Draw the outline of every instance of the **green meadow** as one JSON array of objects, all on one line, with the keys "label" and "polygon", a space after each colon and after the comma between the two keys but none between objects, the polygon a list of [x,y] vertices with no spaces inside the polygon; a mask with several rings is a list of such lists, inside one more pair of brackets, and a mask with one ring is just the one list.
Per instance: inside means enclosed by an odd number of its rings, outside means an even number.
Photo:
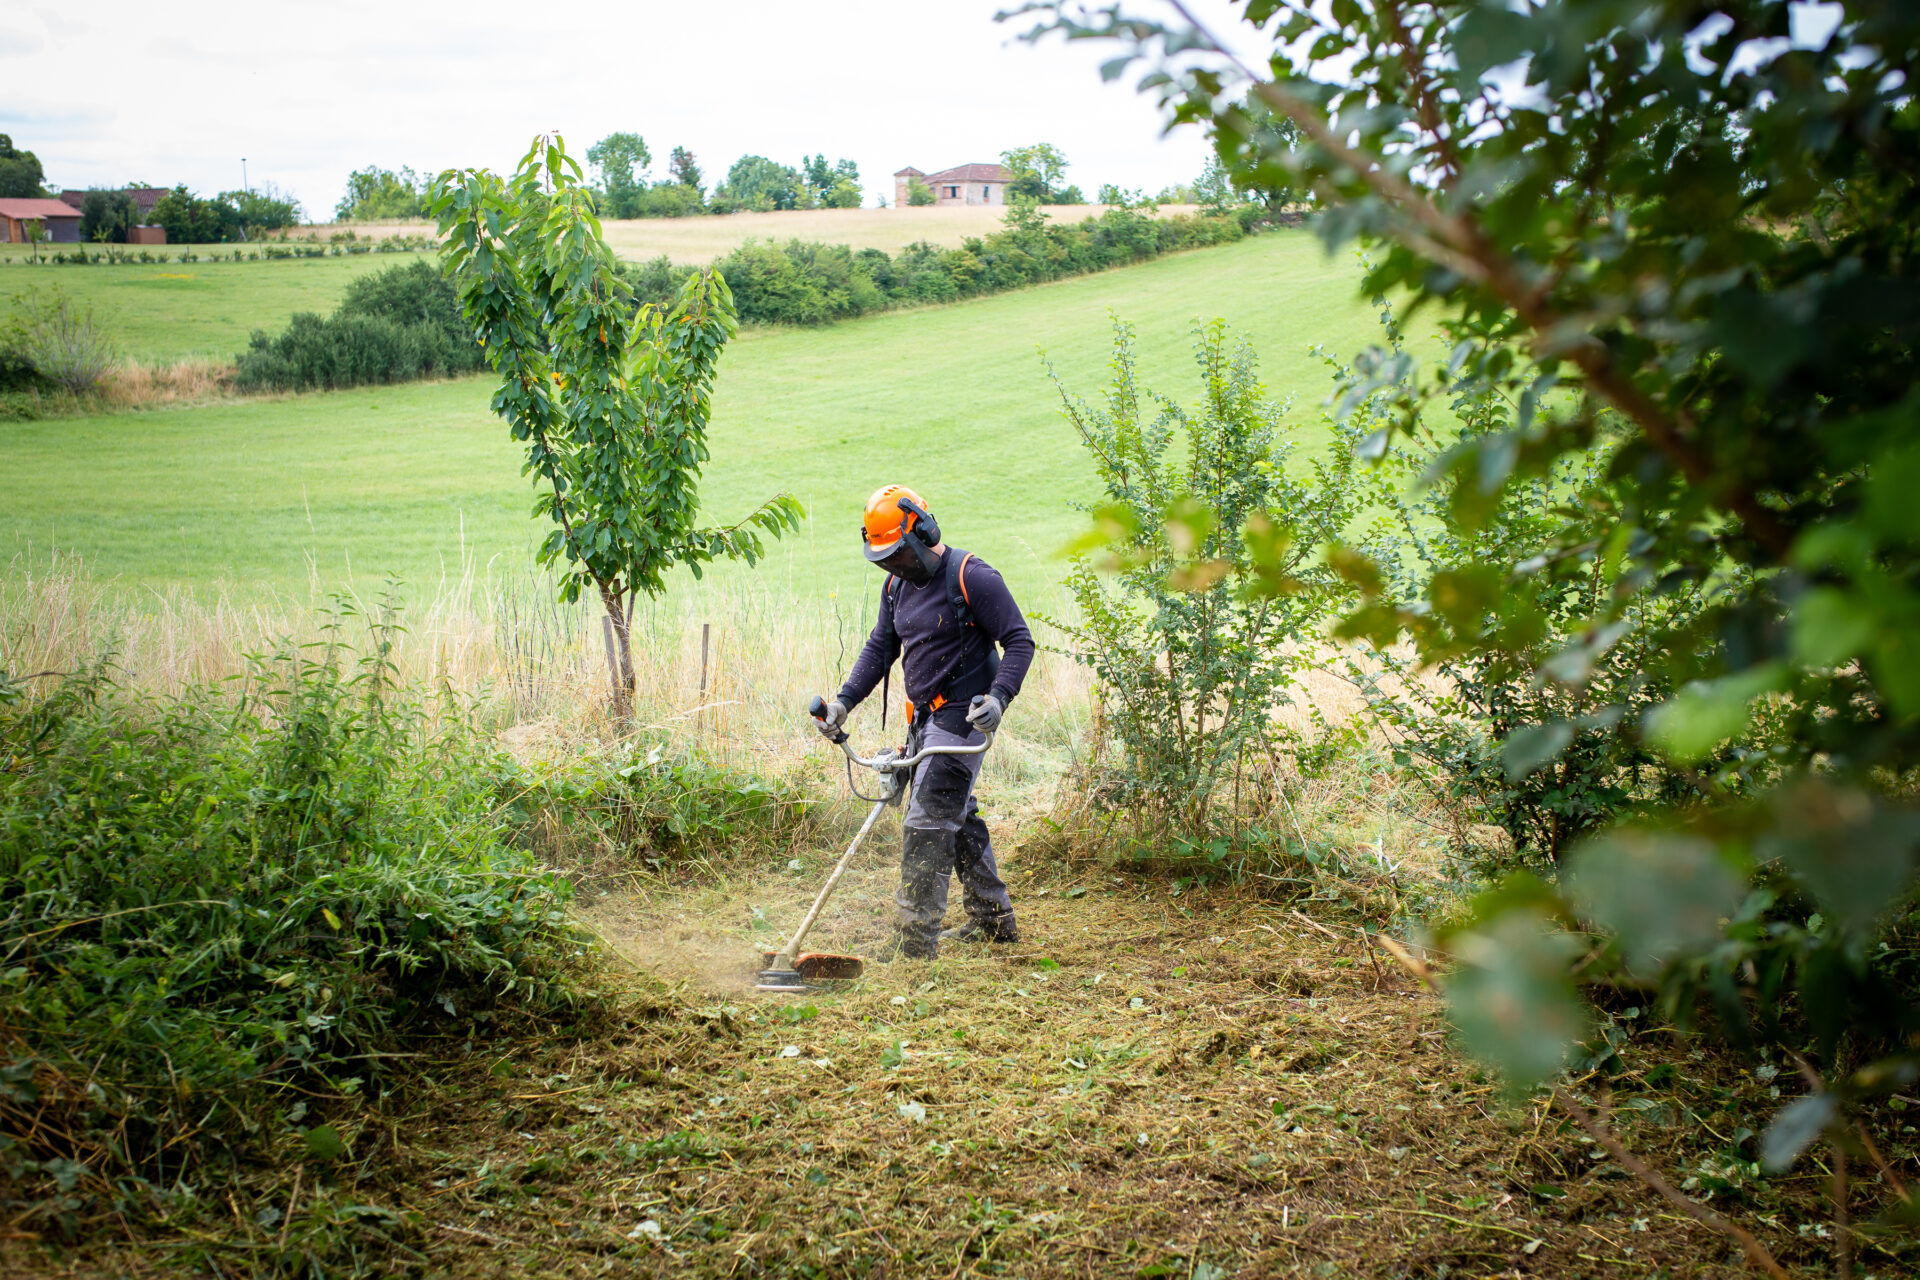
[{"label": "green meadow", "polygon": [[58,290],[87,305],[113,330],[122,357],[153,365],[193,358],[229,361],[245,347],[252,330],[279,331],[296,311],[331,312],[351,279],[410,259],[410,253],[370,253],[349,256],[261,261],[39,266],[13,265],[0,269],[0,321],[30,292]]},{"label": "green meadow", "polygon": [[[1291,397],[1302,437],[1317,447],[1328,376],[1312,345],[1347,355],[1377,338],[1374,310],[1356,295],[1358,268],[1303,232],[1281,232],[1106,273],[948,306],[882,314],[817,330],[753,329],[742,333],[723,358],[702,491],[708,519],[727,522],[778,490],[798,494],[811,514],[804,531],[779,545],[757,580],[813,599],[865,588],[874,575],[853,553],[863,498],[881,483],[900,479],[923,491],[951,541],[988,557],[1028,594],[1049,589],[1062,572],[1056,551],[1081,529],[1094,478],[1042,365],[1042,350],[1076,391],[1094,397],[1105,380],[1114,314],[1137,326],[1140,366],[1152,386],[1189,403],[1198,392],[1190,356],[1196,319],[1221,315],[1260,352],[1263,377],[1276,398]],[[0,425],[0,552],[39,560],[52,550],[78,554],[94,576],[129,588],[303,598],[347,585],[364,592],[392,575],[417,596],[462,573],[524,576],[545,523],[529,518],[532,496],[517,448],[488,409],[492,380],[485,378],[237,401],[179,410]],[[307,270],[308,307],[331,305],[319,284],[392,263],[385,257],[288,263],[280,284]],[[236,264],[234,273],[264,272],[268,264]]]}]

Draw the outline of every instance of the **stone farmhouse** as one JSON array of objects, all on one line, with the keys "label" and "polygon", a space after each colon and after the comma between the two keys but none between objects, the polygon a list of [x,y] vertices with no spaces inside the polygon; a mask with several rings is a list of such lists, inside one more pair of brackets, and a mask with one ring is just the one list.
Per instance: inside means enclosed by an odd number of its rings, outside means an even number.
[{"label": "stone farmhouse", "polygon": [[895,173],[896,186],[895,207],[907,207],[909,180],[917,177],[933,191],[936,205],[1005,205],[1005,190],[1013,178],[1012,172],[1001,164],[972,163],[928,175],[911,166]]}]

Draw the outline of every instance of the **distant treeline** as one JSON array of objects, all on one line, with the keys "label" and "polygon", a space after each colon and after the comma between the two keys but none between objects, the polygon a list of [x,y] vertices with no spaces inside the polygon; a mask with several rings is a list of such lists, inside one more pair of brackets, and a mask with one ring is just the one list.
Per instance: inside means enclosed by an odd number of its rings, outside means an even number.
[{"label": "distant treeline", "polygon": [[[1013,206],[1002,229],[949,250],[920,241],[896,253],[798,241],[749,241],[717,262],[744,322],[813,326],[894,308],[960,300],[1143,261],[1170,252],[1242,240],[1259,215],[1253,206],[1229,215],[1184,215],[1161,219],[1149,208],[1116,208],[1074,224],[1052,224],[1034,206]],[[256,331],[238,361],[237,384],[255,390],[334,388],[463,373],[483,367],[482,353],[460,316],[453,290],[431,263],[416,261],[356,280],[332,317],[300,313],[278,337]],[[670,304],[692,267],[674,266],[664,258],[620,267],[638,303]]]}]

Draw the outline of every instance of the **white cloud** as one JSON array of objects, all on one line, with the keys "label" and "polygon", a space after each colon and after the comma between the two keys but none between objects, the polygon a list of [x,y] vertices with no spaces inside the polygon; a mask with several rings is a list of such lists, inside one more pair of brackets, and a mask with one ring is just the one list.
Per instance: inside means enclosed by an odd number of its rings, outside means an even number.
[{"label": "white cloud", "polygon": [[[18,47],[34,56],[7,62],[0,129],[39,154],[51,181],[65,186],[178,181],[207,193],[239,186],[243,156],[253,183],[269,180],[296,193],[312,216],[326,216],[351,170],[369,164],[433,171],[452,165],[511,166],[536,131],[559,128],[577,153],[614,129],[643,133],[662,168],[673,145],[689,146],[714,182],[740,154],[759,153],[790,163],[818,151],[857,161],[870,194],[891,193],[890,173],[909,163],[924,169],[995,159],[1002,149],[1045,139],[1061,147],[1073,163],[1068,176],[1091,195],[1103,181],[1152,190],[1198,173],[1206,143],[1190,128],[1162,140],[1156,107],[1125,83],[1102,85],[1096,67],[1111,50],[1017,41],[1030,20],[996,24],[992,14],[1008,0],[841,0],[802,6],[783,0],[532,5],[504,0],[344,1],[320,7],[180,0],[159,29],[149,6],[105,0],[80,19],[45,8],[0,24],[0,54]],[[1210,0],[1200,9],[1225,20],[1226,0]]]}]

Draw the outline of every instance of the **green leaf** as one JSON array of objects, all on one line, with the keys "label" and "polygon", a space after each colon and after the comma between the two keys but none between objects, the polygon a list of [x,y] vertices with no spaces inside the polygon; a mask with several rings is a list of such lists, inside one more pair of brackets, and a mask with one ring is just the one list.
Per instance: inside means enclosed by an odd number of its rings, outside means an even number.
[{"label": "green leaf", "polygon": [[1574,727],[1566,722],[1557,721],[1513,731],[1502,741],[1501,749],[1507,777],[1512,782],[1526,777],[1555,759],[1574,739]]},{"label": "green leaf", "polygon": [[1832,1093],[1824,1091],[1804,1096],[1787,1105],[1773,1119],[1762,1138],[1760,1152],[1762,1166],[1770,1173],[1781,1173],[1790,1167],[1804,1149],[1823,1134],[1838,1116],[1837,1101]]},{"label": "green leaf", "polygon": [[307,1130],[304,1135],[308,1157],[316,1161],[327,1162],[343,1158],[348,1152],[348,1148],[335,1128],[329,1125],[322,1125]]},{"label": "green leaf", "polygon": [[1899,907],[1914,892],[1916,846],[1920,844],[1920,812],[1889,803],[1861,789],[1842,786],[1820,778],[1804,778],[1781,789],[1773,799],[1771,828],[1754,842],[1759,858],[1782,860],[1835,925],[1858,934],[1868,934],[1887,913]]},{"label": "green leaf", "polygon": [[1805,592],[1794,602],[1792,615],[1794,660],[1808,667],[1826,668],[1840,665],[1865,651],[1873,640],[1876,621],[1874,614],[1862,601],[1850,593],[1831,587],[1816,587]]},{"label": "green leaf", "polygon": [[1724,919],[1734,914],[1745,892],[1744,880],[1729,867],[1711,841],[1672,833],[1625,830],[1607,834],[1582,845],[1568,858],[1567,879],[1570,891],[1581,911],[1617,935],[1630,967],[1643,972],[1656,970],[1668,960],[1708,950],[1722,938]]},{"label": "green leaf", "polygon": [[1688,684],[1673,698],[1646,714],[1645,733],[1651,743],[1671,760],[1684,764],[1697,763],[1709,757],[1720,743],[1742,736],[1750,723],[1750,705],[1758,696],[1784,688],[1784,669],[1779,663],[1767,663],[1711,681],[1698,681]]},{"label": "green leaf", "polygon": [[880,1060],[881,1068],[890,1070],[899,1068],[905,1060],[904,1041],[896,1041],[883,1051]]},{"label": "green leaf", "polygon": [[1517,910],[1503,913],[1449,940],[1449,951],[1461,962],[1444,984],[1449,1013],[1469,1052],[1499,1067],[1515,1090],[1524,1090],[1550,1077],[1560,1069],[1572,1044],[1587,1033],[1586,1011],[1575,996],[1568,970],[1580,946],[1538,910]]}]

